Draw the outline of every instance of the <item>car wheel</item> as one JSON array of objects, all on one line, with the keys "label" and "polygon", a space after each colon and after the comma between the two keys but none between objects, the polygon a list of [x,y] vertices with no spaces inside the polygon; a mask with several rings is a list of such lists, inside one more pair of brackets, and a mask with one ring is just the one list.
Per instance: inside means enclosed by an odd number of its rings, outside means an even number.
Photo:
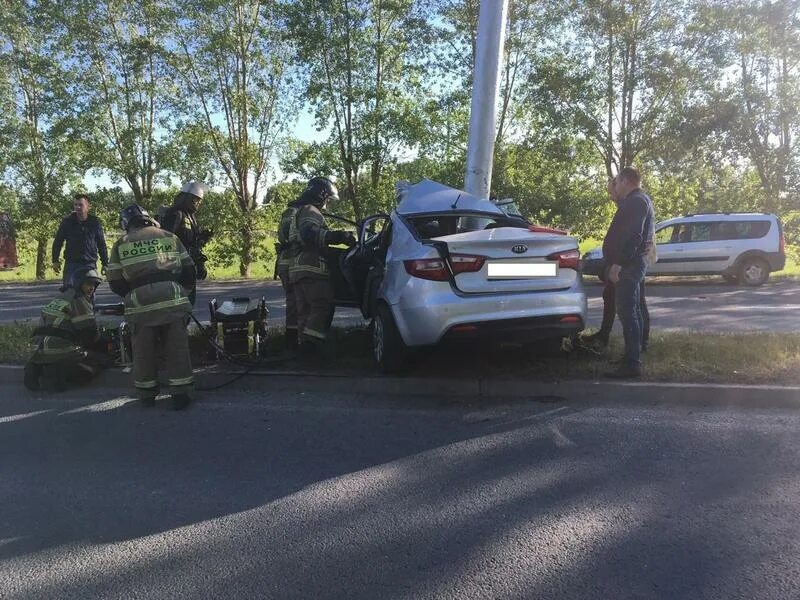
[{"label": "car wheel", "polygon": [[761,285],[767,281],[770,272],[769,267],[765,260],[758,258],[747,258],[742,263],[739,270],[739,280],[743,285],[750,286],[756,286]]},{"label": "car wheel", "polygon": [[406,356],[406,347],[398,330],[390,309],[385,304],[379,304],[374,317],[372,330],[373,348],[373,356],[380,371],[384,373],[397,373],[404,367]]}]

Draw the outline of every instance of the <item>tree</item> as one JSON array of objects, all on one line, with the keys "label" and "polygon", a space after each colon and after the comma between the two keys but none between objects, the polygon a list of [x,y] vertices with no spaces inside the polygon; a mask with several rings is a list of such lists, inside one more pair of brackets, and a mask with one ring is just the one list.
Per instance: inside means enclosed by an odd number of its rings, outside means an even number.
[{"label": "tree", "polygon": [[686,3],[662,0],[574,0],[567,22],[566,32],[542,59],[527,83],[531,101],[549,110],[553,122],[564,123],[592,141],[609,177],[621,168],[632,164],[641,156],[645,159],[658,154],[660,147],[671,134],[667,117],[682,108],[690,84],[699,74],[692,70],[694,50],[684,32],[691,13]]},{"label": "tree", "polygon": [[167,74],[160,44],[167,32],[165,12],[155,0],[128,2],[120,0],[78,0],[53,7],[63,27],[61,38],[65,63],[69,63],[77,76],[71,88],[75,132],[83,148],[86,167],[106,170],[129,186],[137,203],[143,204],[152,196],[155,183],[164,161],[163,143],[157,132],[166,125],[167,98],[176,91]]},{"label": "tree", "polygon": [[[360,192],[361,182],[366,181],[372,190],[380,189],[384,167],[392,161],[400,149],[414,146],[422,133],[419,105],[422,71],[422,57],[430,31],[426,19],[426,2],[419,0],[287,0],[284,5],[289,31],[296,50],[298,62],[306,66],[307,92],[320,131],[331,131],[328,143],[337,149],[344,181],[341,191],[357,218],[364,217],[365,201]],[[369,175],[361,179],[362,170]]]},{"label": "tree", "polygon": [[60,216],[65,184],[76,182],[75,152],[68,139],[64,118],[68,101],[69,72],[55,58],[55,28],[44,4],[19,1],[6,3],[0,15],[0,64],[5,66],[0,109],[0,120],[7,139],[4,147],[6,175],[21,192],[21,216],[20,230],[36,242],[36,278],[44,280],[47,261],[48,244]]},{"label": "tree", "polygon": [[707,36],[713,33],[704,50],[716,58],[718,77],[707,77],[701,88],[705,93],[712,111],[727,116],[715,129],[721,148],[727,149],[733,164],[739,158],[746,158],[757,174],[764,192],[764,202],[760,209],[770,212],[800,209],[800,159],[797,142],[800,126],[800,6],[796,1],[782,0],[766,3],[741,0],[736,2],[710,3],[702,14],[703,19],[698,25],[698,34]]},{"label": "tree", "polygon": [[218,165],[236,200],[241,231],[239,250],[241,276],[249,276],[251,262],[256,259],[254,240],[255,230],[255,213],[259,197],[263,196],[266,180],[277,138],[284,128],[292,111],[293,93],[287,71],[289,57],[281,36],[275,2],[270,0],[236,0],[232,2],[217,0],[187,0],[177,3],[171,24],[175,32],[176,47],[171,61],[182,85],[182,93],[175,99],[181,110],[194,115],[194,124],[203,128]]}]

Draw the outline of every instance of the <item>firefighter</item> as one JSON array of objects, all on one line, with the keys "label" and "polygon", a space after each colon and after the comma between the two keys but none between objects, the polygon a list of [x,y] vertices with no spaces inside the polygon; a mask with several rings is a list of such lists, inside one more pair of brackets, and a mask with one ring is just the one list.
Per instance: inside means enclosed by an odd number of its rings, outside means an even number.
[{"label": "firefighter", "polygon": [[288,243],[291,248],[297,248],[289,266],[289,280],[295,294],[298,338],[301,350],[321,348],[326,340],[333,316],[334,296],[325,254],[328,246],[339,244],[353,245],[356,240],[351,232],[328,230],[322,211],[329,200],[338,200],[338,190],[328,178],[314,177],[309,181],[305,190],[297,200],[291,204],[290,208],[296,207],[296,212],[289,222]]},{"label": "firefighter", "polygon": [[64,391],[68,386],[86,383],[111,363],[110,355],[101,351],[102,339],[97,326],[93,310],[93,300],[96,288],[103,280],[92,266],[80,266],[73,271],[68,286],[42,309],[40,325],[32,333],[38,346],[24,369],[24,384],[30,391],[37,391],[42,388],[54,391]]},{"label": "firefighter", "polygon": [[278,231],[278,241],[275,245],[276,253],[276,262],[275,271],[276,277],[280,279],[285,296],[286,313],[285,318],[285,342],[287,350],[292,351],[297,350],[298,342],[297,308],[294,284],[290,281],[289,270],[292,262],[300,252],[301,245],[298,239],[290,240],[289,238],[298,210],[299,212],[301,197],[289,203],[281,216]]},{"label": "firefighter", "polygon": [[173,410],[182,410],[192,401],[190,395],[193,381],[186,326],[186,319],[193,309],[186,294],[195,287],[195,266],[189,254],[177,236],[158,227],[158,223],[139,205],[134,204],[122,210],[120,216],[120,227],[127,232],[113,245],[108,268],[108,277],[111,288],[117,295],[124,296],[126,320],[130,323],[132,338],[134,383],[143,406],[152,407],[159,391],[158,372],[159,361],[166,366]]},{"label": "firefighter", "polygon": [[[213,231],[204,229],[199,226],[196,217],[196,213],[199,208],[205,193],[205,185],[200,182],[195,181],[185,184],[175,198],[171,207],[167,208],[161,220],[161,227],[177,236],[189,254],[195,265],[197,280],[205,280],[207,276],[206,262],[207,258],[203,252],[203,248],[213,235]],[[195,306],[196,294],[196,287],[192,287],[188,295],[191,305]]]}]

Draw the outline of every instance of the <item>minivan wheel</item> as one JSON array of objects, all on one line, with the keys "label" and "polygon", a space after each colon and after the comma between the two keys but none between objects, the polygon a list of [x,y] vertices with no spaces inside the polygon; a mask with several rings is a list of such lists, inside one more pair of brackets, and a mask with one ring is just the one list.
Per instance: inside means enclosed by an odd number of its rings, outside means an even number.
[{"label": "minivan wheel", "polygon": [[760,258],[747,258],[742,263],[739,270],[739,280],[743,285],[752,286],[756,286],[761,285],[767,281],[770,271],[769,266],[766,261]]},{"label": "minivan wheel", "polygon": [[374,317],[372,330],[373,348],[373,354],[376,364],[382,373],[397,373],[404,367],[406,356],[406,347],[398,330],[390,309],[385,304],[379,304]]}]

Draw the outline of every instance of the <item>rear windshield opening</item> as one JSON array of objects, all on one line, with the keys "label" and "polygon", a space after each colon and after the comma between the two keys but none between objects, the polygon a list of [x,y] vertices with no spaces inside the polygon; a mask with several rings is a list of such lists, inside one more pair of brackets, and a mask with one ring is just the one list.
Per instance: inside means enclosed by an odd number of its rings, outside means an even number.
[{"label": "rear windshield opening", "polygon": [[501,227],[510,227],[527,228],[528,224],[523,219],[503,216],[449,215],[427,215],[423,217],[410,217],[408,221],[413,231],[418,238],[425,239],[435,238],[468,232],[486,230]]}]

